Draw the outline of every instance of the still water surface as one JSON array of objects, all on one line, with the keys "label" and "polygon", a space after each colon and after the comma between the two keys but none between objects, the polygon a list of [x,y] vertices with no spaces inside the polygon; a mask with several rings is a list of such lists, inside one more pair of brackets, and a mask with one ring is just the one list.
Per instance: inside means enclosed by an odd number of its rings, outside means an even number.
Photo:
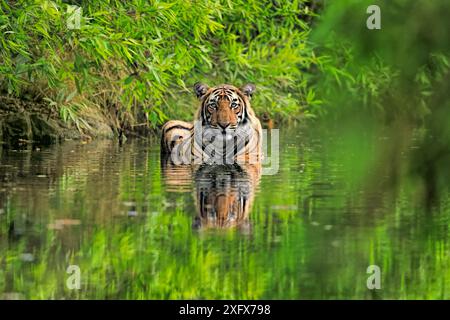
[{"label": "still water surface", "polygon": [[[259,175],[257,169],[234,166],[223,167],[175,168],[161,164],[158,140],[142,141],[130,140],[119,146],[115,141],[97,141],[87,144],[71,141],[49,147],[2,148],[0,162],[0,297],[4,299],[181,299],[343,299],[450,298],[450,269],[449,246],[450,201],[448,189],[440,190],[432,205],[423,200],[427,184],[408,173],[408,154],[416,148],[415,135],[400,138],[389,131],[364,129],[347,135],[337,131],[311,128],[281,128],[280,133],[280,166],[277,175]],[[381,290],[367,289],[367,267],[375,264],[381,269]],[[80,290],[70,290],[67,285],[69,265],[77,265],[80,271]]]}]

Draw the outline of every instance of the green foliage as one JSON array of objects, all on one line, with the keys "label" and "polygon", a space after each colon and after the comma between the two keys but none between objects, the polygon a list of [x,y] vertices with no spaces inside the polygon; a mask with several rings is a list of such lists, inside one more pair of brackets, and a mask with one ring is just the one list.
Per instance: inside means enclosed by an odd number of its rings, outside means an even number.
[{"label": "green foliage", "polygon": [[[334,112],[354,113],[361,109],[375,115],[384,114],[405,116],[421,120],[444,104],[429,100],[431,96],[439,96],[444,83],[448,82],[450,50],[448,28],[448,17],[450,13],[450,5],[448,1],[406,1],[402,0],[390,1],[368,1],[346,0],[331,2],[327,5],[311,38],[317,46],[317,50],[321,55],[320,67],[323,72],[318,80],[316,90],[322,93],[329,106],[335,105]],[[366,19],[370,16],[366,12],[367,6],[377,4],[381,11],[381,30],[369,30],[366,26]]]},{"label": "green foliage", "polygon": [[[415,141],[421,136],[414,155],[409,159],[411,172],[419,179],[424,180],[430,203],[436,198],[435,190],[447,186],[450,178],[450,172],[448,164],[450,160],[450,126],[448,90],[450,75],[450,49],[448,21],[450,14],[450,1],[425,1],[385,0],[373,1],[346,0],[332,2],[327,6],[311,38],[317,45],[316,51],[320,53],[322,58],[319,66],[323,72],[317,82],[316,91],[323,93],[323,99],[327,101],[330,119],[343,127],[354,128],[354,122],[375,123],[377,119],[381,119],[382,123],[394,125],[396,132],[405,141]],[[367,7],[373,4],[379,5],[381,12],[381,30],[371,30],[366,27],[366,20],[369,16],[366,12]],[[384,152],[394,159],[397,157],[398,147]],[[349,135],[354,135],[354,131],[349,130]]]},{"label": "green foliage", "polygon": [[70,112],[79,109],[73,105],[86,105],[88,109],[116,115],[120,124],[129,126],[140,122],[142,111],[153,126],[170,118],[179,117],[190,120],[197,104],[191,93],[191,87],[197,80],[214,84],[225,82],[239,85],[249,82],[255,83],[259,91],[254,103],[257,111],[283,116],[298,116],[308,114],[310,106],[320,103],[308,88],[304,72],[318,61],[308,45],[309,21],[316,14],[307,6],[308,0],[267,2],[255,1],[190,1],[184,0],[162,1],[71,1],[83,8],[80,29],[69,29],[67,24],[71,17],[68,1],[54,0],[17,1],[13,2],[2,0],[0,8],[0,86],[6,93],[67,102],[57,104],[65,120],[84,114]]}]

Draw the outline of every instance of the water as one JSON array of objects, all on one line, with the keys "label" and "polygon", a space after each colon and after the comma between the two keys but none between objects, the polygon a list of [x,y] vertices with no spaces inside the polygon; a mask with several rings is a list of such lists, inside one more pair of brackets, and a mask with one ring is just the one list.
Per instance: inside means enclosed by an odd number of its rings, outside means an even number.
[{"label": "water", "polygon": [[[257,168],[228,167],[174,168],[161,165],[157,139],[144,142],[133,140],[119,146],[115,141],[97,141],[86,144],[68,141],[59,145],[37,148],[2,149],[0,163],[0,297],[4,299],[212,299],[395,299],[450,298],[449,238],[450,212],[449,189],[441,184],[432,189],[426,175],[414,174],[414,152],[421,148],[421,134],[411,130],[402,135],[389,129],[357,127],[345,130],[314,128],[288,127],[280,130],[280,168],[276,175],[258,175]],[[381,290],[367,289],[367,267],[377,264],[381,271]],[[66,271],[71,264],[80,268],[80,290],[73,289],[73,270]]]}]

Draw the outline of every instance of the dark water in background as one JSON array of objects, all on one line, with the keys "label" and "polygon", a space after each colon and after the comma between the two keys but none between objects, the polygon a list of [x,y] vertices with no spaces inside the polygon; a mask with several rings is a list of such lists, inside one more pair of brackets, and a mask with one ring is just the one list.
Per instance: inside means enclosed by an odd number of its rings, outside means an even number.
[{"label": "dark water in background", "polygon": [[[431,202],[429,183],[420,176],[410,173],[414,163],[410,155],[417,149],[421,134],[412,131],[403,135],[384,129],[362,128],[344,131],[319,128],[281,128],[280,133],[280,167],[277,175],[262,175],[259,182],[255,171],[235,167],[203,168],[194,173],[186,168],[161,168],[158,141],[128,141],[122,147],[112,141],[97,141],[87,144],[69,141],[62,144],[37,150],[25,147],[19,150],[3,149],[0,160],[0,297],[36,299],[84,298],[155,299],[199,298],[256,299],[325,299],[450,298],[450,280],[449,231],[450,211],[449,189],[443,186],[434,189]],[[378,265],[381,271],[381,290],[369,290],[366,285],[368,265]],[[81,273],[81,290],[71,290],[66,286],[68,265],[78,265]]]}]

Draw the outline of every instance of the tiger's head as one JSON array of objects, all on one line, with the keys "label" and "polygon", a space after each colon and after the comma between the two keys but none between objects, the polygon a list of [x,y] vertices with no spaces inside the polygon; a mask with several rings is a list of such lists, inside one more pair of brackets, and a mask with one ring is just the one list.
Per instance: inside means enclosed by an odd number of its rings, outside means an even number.
[{"label": "tiger's head", "polygon": [[206,85],[202,83],[195,83],[194,89],[197,96],[201,101],[201,106],[197,115],[197,119],[202,121],[202,125],[225,132],[235,130],[239,125],[247,123],[251,117],[256,118],[250,104],[250,100],[256,89],[253,84],[245,84],[242,88],[238,88],[232,85],[224,84],[210,88]]}]

